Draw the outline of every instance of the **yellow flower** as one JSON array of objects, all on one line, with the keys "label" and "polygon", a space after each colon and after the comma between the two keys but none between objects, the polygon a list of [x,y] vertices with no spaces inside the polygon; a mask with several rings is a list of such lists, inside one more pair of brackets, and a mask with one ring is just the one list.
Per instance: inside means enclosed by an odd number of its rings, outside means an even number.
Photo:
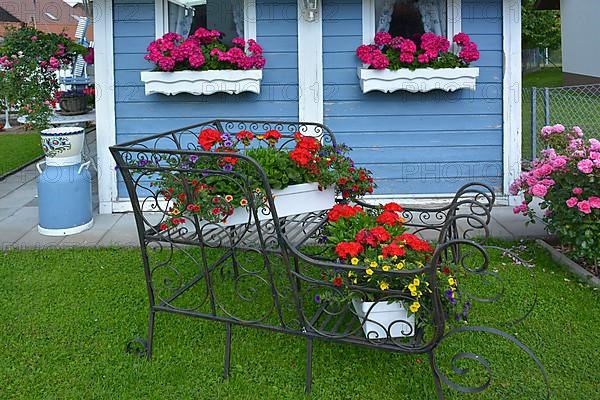
[{"label": "yellow flower", "polygon": [[413,284],[409,284],[408,287],[409,291],[411,291],[411,293],[414,292],[416,292],[416,286]]},{"label": "yellow flower", "polygon": [[371,261],[373,262],[369,262],[371,263],[369,264],[371,268],[376,268],[378,265],[378,263],[374,261]]},{"label": "yellow flower", "polygon": [[411,306],[409,308],[411,312],[415,313],[419,310],[420,306],[421,305],[417,302],[413,302]]},{"label": "yellow flower", "polygon": [[416,277],[413,281],[413,285],[415,286],[419,286],[420,284],[420,280],[417,278]]},{"label": "yellow flower", "polygon": [[449,279],[448,277],[448,283],[450,286],[454,286],[456,282],[455,281],[451,276]]},{"label": "yellow flower", "polygon": [[355,257],[354,256],[351,260],[351,264],[353,265],[357,265],[359,263],[359,259]]},{"label": "yellow flower", "polygon": [[382,261],[384,259],[383,255],[378,255],[378,260]]},{"label": "yellow flower", "polygon": [[416,291],[411,291],[411,296],[413,297],[417,297],[417,295],[418,295]]},{"label": "yellow flower", "polygon": [[353,271],[349,271],[348,273],[348,277],[351,277],[355,275]]},{"label": "yellow flower", "polygon": [[171,214],[176,216],[180,214],[180,210],[178,208],[174,208],[171,213]]},{"label": "yellow flower", "polygon": [[387,272],[391,269],[390,266],[386,265],[382,267],[382,270],[385,272]]},{"label": "yellow flower", "polygon": [[398,257],[394,255],[391,259],[391,260],[395,262],[396,261]]},{"label": "yellow flower", "polygon": [[416,261],[416,263],[417,267],[422,268],[424,267],[424,264],[422,262],[418,261]]},{"label": "yellow flower", "polygon": [[373,274],[373,270],[371,268],[367,268],[366,271],[367,275],[371,276]]},{"label": "yellow flower", "polygon": [[380,284],[380,289],[383,290],[387,290],[389,288],[389,284],[387,282],[383,281],[381,281]]},{"label": "yellow flower", "polygon": [[259,140],[263,140],[264,139],[264,135],[258,135],[255,137]]},{"label": "yellow flower", "polygon": [[401,262],[396,265],[396,269],[400,269],[399,270],[404,268],[405,264],[403,260],[402,262]]},{"label": "yellow flower", "polygon": [[231,202],[233,200],[233,196],[231,195],[227,195],[226,194],[225,199],[227,202]]}]

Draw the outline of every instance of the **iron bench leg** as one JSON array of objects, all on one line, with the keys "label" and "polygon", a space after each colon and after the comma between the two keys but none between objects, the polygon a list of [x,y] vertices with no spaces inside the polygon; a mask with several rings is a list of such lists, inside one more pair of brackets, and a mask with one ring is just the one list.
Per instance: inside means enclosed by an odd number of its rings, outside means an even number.
[{"label": "iron bench leg", "polygon": [[230,377],[230,371],[231,349],[231,338],[232,330],[231,323],[225,323],[226,329],[225,347],[224,362],[224,378],[227,379]]},{"label": "iron bench leg", "polygon": [[311,393],[312,389],[312,357],[313,343],[313,339],[309,337],[307,338],[306,359],[306,372],[305,393],[307,394]]}]

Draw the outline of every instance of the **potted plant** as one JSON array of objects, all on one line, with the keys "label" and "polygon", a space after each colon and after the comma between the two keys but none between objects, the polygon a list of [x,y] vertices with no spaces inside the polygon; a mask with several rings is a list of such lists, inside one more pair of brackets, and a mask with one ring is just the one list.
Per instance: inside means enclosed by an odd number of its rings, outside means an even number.
[{"label": "potted plant", "polygon": [[260,82],[262,78],[262,69],[265,64],[261,46],[253,39],[246,41],[242,38],[232,39],[233,46],[228,46],[221,42],[222,32],[200,28],[187,38],[171,32],[152,42],[147,49],[148,53],[144,58],[156,66],[153,71],[143,71],[140,76],[145,85],[146,96],[155,93],[171,95],[182,93],[190,93],[196,95],[208,95],[218,92],[233,94],[249,91],[260,94]]},{"label": "potted plant", "polygon": [[88,98],[86,94],[83,90],[79,89],[72,89],[67,91],[58,93],[57,96],[59,99],[59,105],[62,113],[66,115],[77,115],[86,113],[88,110]]},{"label": "potted plant", "polygon": [[541,201],[540,207],[545,211],[543,219],[549,232],[555,234],[567,249],[568,254],[597,274],[600,267],[600,258],[597,253],[600,248],[600,163],[600,140],[593,138],[586,139],[581,129],[577,126],[568,132],[563,125],[558,124],[553,126],[546,126],[541,131],[541,137],[546,147],[542,152],[541,158],[532,162],[531,170],[524,172],[512,183],[510,190],[513,195],[523,194],[524,200],[521,205],[515,207],[514,212],[530,217],[531,221],[535,222],[535,212],[531,205],[535,198]]},{"label": "potted plant", "polygon": [[[362,326],[365,336],[370,339],[382,339],[414,336],[420,323],[420,314],[424,305],[430,307],[431,294],[427,274],[417,272],[424,268],[433,253],[433,247],[427,242],[408,232],[404,225],[404,220],[401,215],[404,209],[398,204],[392,202],[376,208],[366,208],[344,204],[335,205],[328,213],[328,221],[323,234],[328,257],[353,268],[346,272],[326,272],[321,277],[334,287],[334,291],[325,291],[319,295],[319,302],[326,301],[339,304],[351,303]],[[450,267],[444,267],[437,273],[447,304],[454,306],[458,304],[458,280]],[[418,271],[414,273],[397,273],[403,271]],[[466,312],[459,317],[466,318]]]},{"label": "potted plant", "polygon": [[480,55],[476,45],[466,33],[460,33],[454,36],[453,41],[460,50],[457,55],[451,51],[451,43],[444,37],[429,33],[411,38],[393,37],[388,32],[378,32],[375,36],[374,44],[358,46],[356,53],[364,67],[357,69],[363,94],[372,91],[393,92],[399,90],[404,90],[412,92],[425,92],[436,89],[451,91],[463,88],[475,89],[476,79],[479,75],[479,69],[470,67],[470,63],[479,59]]},{"label": "potted plant", "polygon": [[[244,192],[237,182],[227,178],[228,173],[247,177],[252,190],[252,200],[261,211],[258,219],[268,219],[272,216],[267,207],[264,186],[256,169],[246,162],[240,162],[238,156],[242,155],[250,157],[259,164],[266,175],[273,192],[275,207],[279,217],[329,209],[335,204],[336,194],[346,198],[352,198],[373,192],[374,184],[369,170],[356,167],[347,155],[349,148],[342,145],[323,145],[315,138],[296,133],[293,137],[283,135],[275,129],[256,134],[244,129],[236,134],[222,133],[212,128],[204,128],[198,135],[198,151],[215,152],[221,157],[200,157],[192,155],[179,159],[159,159],[155,163],[176,163],[179,169],[183,165],[186,170],[178,173],[162,172],[151,183],[164,198],[168,217],[160,227],[160,231],[167,231],[185,223],[197,216],[206,221],[231,225],[247,223],[254,217],[250,214],[248,193]],[[202,171],[222,171],[222,173],[205,176]],[[145,159],[137,162],[142,166],[148,166],[152,161]]]},{"label": "potted plant", "polygon": [[0,91],[8,100],[10,106],[18,109],[20,113],[26,116],[29,124],[40,130],[46,128],[50,117],[57,102],[55,95],[59,87],[56,71],[71,63],[76,56],[85,52],[85,48],[69,39],[66,34],[44,33],[28,25],[24,25],[19,28],[7,28],[7,33],[0,48]]}]

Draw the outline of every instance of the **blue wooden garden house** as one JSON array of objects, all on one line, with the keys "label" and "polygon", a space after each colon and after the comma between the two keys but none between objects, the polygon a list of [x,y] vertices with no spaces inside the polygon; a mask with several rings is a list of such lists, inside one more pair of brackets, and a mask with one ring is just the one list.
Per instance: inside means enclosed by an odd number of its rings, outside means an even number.
[{"label": "blue wooden garden house", "polygon": [[[97,98],[97,132],[100,209],[102,213],[124,211],[128,206],[127,194],[108,151],[110,145],[216,118],[291,120],[322,122],[330,127],[338,139],[352,147],[355,161],[373,171],[379,186],[374,196],[381,198],[431,199],[447,196],[468,181],[481,181],[491,184],[499,194],[507,194],[509,182],[520,172],[521,136],[521,41],[520,0],[94,0]],[[266,63],[258,87],[235,94],[217,93],[209,95],[149,93],[141,74],[152,68],[144,58],[149,43],[169,30],[185,34],[199,25],[224,31],[229,38],[239,35],[256,39],[264,49]],[[422,30],[451,37],[456,33],[465,31],[478,46],[482,57],[471,66],[479,69],[475,84],[470,88],[443,87],[429,91],[398,90],[391,93],[381,90],[364,92],[355,50],[361,43],[371,43],[376,31],[410,29],[411,24]]]}]

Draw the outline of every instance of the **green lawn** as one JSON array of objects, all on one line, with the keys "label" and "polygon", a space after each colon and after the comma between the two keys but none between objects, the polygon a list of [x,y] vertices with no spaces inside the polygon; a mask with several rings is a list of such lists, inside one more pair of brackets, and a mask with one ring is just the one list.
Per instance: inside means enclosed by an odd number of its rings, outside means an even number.
[{"label": "green lawn", "polygon": [[37,157],[43,154],[40,143],[40,137],[38,133],[9,134],[5,133],[0,133],[0,176],[10,171],[23,165]]},{"label": "green lawn", "polygon": [[551,68],[543,68],[542,70],[534,72],[524,75],[523,80],[523,87],[554,87],[563,86],[562,68]]},{"label": "green lawn", "polygon": [[[151,363],[125,353],[124,348],[129,339],[146,333],[147,315],[146,292],[138,251],[117,249],[9,251],[0,256],[0,398],[35,399],[70,398],[119,399],[183,399],[303,399],[304,354],[305,342],[302,338],[239,327],[233,329],[232,378],[226,382],[222,378],[224,327],[220,324],[160,313],[157,318],[154,359]],[[540,298],[536,309],[524,323],[506,329],[532,348],[546,367],[557,399],[589,399],[597,397],[597,383],[600,379],[600,358],[595,356],[599,347],[600,293],[575,281],[538,249],[533,257],[539,274]],[[377,351],[318,341],[315,345],[313,399],[435,399],[429,367],[425,358]],[[444,345],[449,346],[443,356],[454,355],[458,351],[484,351],[494,370],[493,390],[481,396],[469,396],[448,392],[448,398],[534,399],[540,382],[534,366],[504,342],[475,335]],[[533,292],[524,270],[501,260],[498,252],[491,256],[496,269],[511,282],[507,286],[509,298],[496,309],[477,307],[473,314],[484,321],[516,311],[523,302],[531,302]]]}]

